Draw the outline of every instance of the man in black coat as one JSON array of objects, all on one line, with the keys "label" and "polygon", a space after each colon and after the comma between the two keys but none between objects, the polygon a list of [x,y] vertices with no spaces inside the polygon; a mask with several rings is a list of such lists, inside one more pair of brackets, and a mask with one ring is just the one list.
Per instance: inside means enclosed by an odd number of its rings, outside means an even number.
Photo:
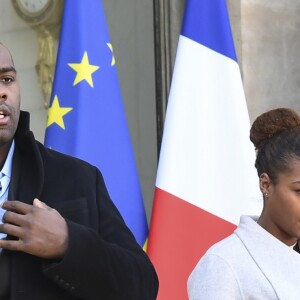
[{"label": "man in black coat", "polygon": [[103,178],[98,169],[83,161],[46,148],[36,140],[29,128],[29,114],[20,110],[20,90],[12,57],[7,48],[0,43],[0,171],[4,166],[9,166],[11,174],[7,191],[7,200],[2,205],[3,224],[0,224],[0,232],[7,237],[0,240],[0,299],[23,300],[43,300],[93,299],[148,300],[156,299],[158,284],[156,273],[147,256],[137,243],[108,195]]}]

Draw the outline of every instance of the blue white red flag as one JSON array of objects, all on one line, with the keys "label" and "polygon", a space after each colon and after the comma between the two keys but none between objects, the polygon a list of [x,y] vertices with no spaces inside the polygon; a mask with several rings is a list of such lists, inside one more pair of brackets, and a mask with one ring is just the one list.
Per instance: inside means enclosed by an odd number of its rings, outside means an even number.
[{"label": "blue white red flag", "polygon": [[149,236],[148,253],[157,271],[160,283],[158,300],[187,300],[187,279],[199,259],[211,245],[229,235],[237,225],[241,214],[258,214],[261,208],[257,174],[254,167],[255,151],[249,139],[250,122],[239,68],[236,57],[225,0],[187,0],[183,24],[178,46],[171,88],[168,103],[156,182],[156,188]]}]

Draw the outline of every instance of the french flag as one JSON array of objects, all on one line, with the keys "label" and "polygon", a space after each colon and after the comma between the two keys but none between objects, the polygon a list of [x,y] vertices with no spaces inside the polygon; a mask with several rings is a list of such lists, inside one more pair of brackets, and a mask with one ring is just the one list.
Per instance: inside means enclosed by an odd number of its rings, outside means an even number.
[{"label": "french flag", "polygon": [[262,206],[257,174],[254,166],[255,158],[255,150],[249,139],[250,122],[239,67],[236,56],[225,0],[187,0],[182,30],[180,35],[167,109],[157,175],[148,247],[148,253],[157,271],[160,283],[158,300],[187,300],[187,279],[197,262],[210,246],[233,232],[242,214],[256,215],[260,213]]}]

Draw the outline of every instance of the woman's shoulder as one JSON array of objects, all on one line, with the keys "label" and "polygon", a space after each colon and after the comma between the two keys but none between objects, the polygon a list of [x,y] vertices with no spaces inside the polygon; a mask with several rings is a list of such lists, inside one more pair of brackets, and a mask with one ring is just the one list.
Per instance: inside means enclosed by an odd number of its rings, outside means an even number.
[{"label": "woman's shoulder", "polygon": [[216,243],[209,248],[199,261],[198,265],[205,268],[215,266],[222,268],[226,266],[230,268],[235,268],[235,266],[239,266],[242,260],[247,260],[249,255],[243,243],[235,233],[232,233],[231,235]]},{"label": "woman's shoulder", "polygon": [[237,235],[233,232],[232,234],[225,238],[217,242],[210,247],[207,251],[205,255],[220,255],[222,256],[230,254],[229,255],[233,254],[233,249],[235,249],[240,246],[241,246],[241,242]]},{"label": "woman's shoulder", "polygon": [[215,244],[209,249],[199,261],[190,275],[188,281],[188,290],[190,299],[219,299],[223,297],[223,299],[241,299],[240,293],[241,293],[235,268],[236,263],[242,261],[236,258],[237,252],[240,247],[238,239],[235,234],[231,234],[230,236]]}]

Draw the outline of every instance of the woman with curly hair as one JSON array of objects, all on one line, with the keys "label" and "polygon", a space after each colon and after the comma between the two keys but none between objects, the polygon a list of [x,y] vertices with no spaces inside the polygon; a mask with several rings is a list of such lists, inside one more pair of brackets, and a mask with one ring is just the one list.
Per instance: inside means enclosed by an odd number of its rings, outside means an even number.
[{"label": "woman with curly hair", "polygon": [[300,264],[299,245],[298,241],[300,237],[300,116],[293,110],[286,108],[278,108],[267,112],[259,116],[254,122],[250,131],[250,138],[256,149],[256,159],[255,166],[258,172],[260,187],[263,197],[264,203],[262,212],[260,216],[241,216],[240,222],[233,234],[211,247],[201,259],[190,276],[188,282],[189,300],[203,299],[207,300],[214,299],[299,299],[300,291]]}]

